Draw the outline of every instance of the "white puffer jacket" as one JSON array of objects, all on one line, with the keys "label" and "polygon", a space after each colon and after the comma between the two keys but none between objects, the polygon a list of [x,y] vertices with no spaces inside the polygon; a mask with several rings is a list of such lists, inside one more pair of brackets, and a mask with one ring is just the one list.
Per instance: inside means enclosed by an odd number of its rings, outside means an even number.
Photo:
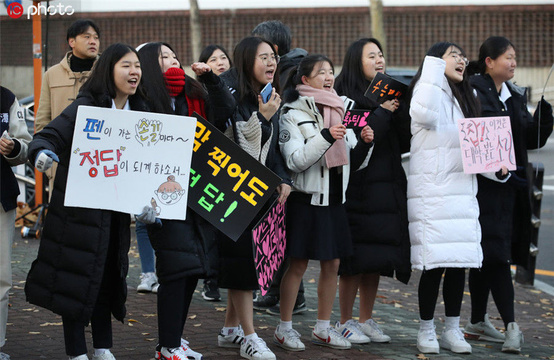
[{"label": "white puffer jacket", "polygon": [[[441,267],[476,268],[481,267],[483,256],[480,244],[481,232],[479,221],[479,206],[476,198],[477,190],[476,175],[464,173],[458,135],[457,120],[465,117],[451,90],[445,75],[446,62],[439,58],[427,56],[424,61],[421,77],[414,89],[410,105],[412,139],[411,140],[411,155],[408,180],[408,211],[411,246],[411,261],[413,269],[431,269]],[[494,174],[482,174],[494,180],[499,181]]]},{"label": "white puffer jacket", "polygon": [[[319,113],[313,97],[300,96],[297,100],[285,104],[281,110],[279,143],[281,152],[285,160],[287,168],[292,171],[293,191],[300,191],[305,193],[312,194],[311,204],[318,206],[329,206],[329,170],[326,165],[324,155],[331,145],[322,135],[320,131],[324,128],[323,121],[323,116]],[[348,155],[350,159],[350,151],[359,143],[353,129],[347,129],[345,140]],[[343,166],[342,186],[343,194],[343,204],[346,200],[345,196],[348,184],[350,171],[350,163]],[[372,146],[359,169],[366,167],[369,161],[373,148]]]}]

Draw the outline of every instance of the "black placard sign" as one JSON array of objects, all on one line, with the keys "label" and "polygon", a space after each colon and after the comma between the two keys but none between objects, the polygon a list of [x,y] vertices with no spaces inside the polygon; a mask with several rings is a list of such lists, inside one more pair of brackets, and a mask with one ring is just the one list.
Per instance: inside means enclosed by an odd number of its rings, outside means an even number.
[{"label": "black placard sign", "polygon": [[188,198],[188,206],[229,237],[236,241],[268,200],[282,180],[266,167],[251,156],[206,120],[196,113],[193,113],[197,120],[190,176],[190,188]]},{"label": "black placard sign", "polygon": [[400,99],[408,90],[408,86],[405,84],[385,74],[381,73],[377,73],[377,74],[366,91],[364,96],[380,104],[386,101],[394,99]]}]

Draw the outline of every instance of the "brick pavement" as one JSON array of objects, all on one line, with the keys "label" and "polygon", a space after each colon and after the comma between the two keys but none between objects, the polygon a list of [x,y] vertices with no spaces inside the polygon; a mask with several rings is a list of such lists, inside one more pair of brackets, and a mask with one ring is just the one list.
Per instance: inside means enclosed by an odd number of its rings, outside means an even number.
[{"label": "brick pavement", "polygon": [[[311,261],[305,279],[307,305],[309,310],[305,313],[294,317],[294,327],[301,333],[306,345],[306,351],[297,353],[287,352],[270,344],[278,359],[303,359],[307,360],[326,359],[486,359],[513,359],[517,358],[540,359],[554,359],[554,297],[534,288],[516,285],[516,318],[526,338],[522,356],[500,353],[501,344],[473,342],[473,355],[456,355],[444,350],[439,355],[425,356],[419,355],[415,344],[418,327],[417,296],[418,271],[414,273],[409,285],[384,277],[380,284],[374,319],[380,323],[383,330],[393,338],[391,344],[354,345],[352,349],[345,351],[322,348],[309,343],[310,327],[315,324],[317,301],[316,283],[318,264]],[[64,351],[61,318],[44,309],[26,303],[23,288],[26,274],[37,253],[39,241],[17,238],[13,250],[14,286],[11,293],[7,342],[3,351],[11,355],[13,360],[42,359],[66,359]],[[114,322],[114,345],[113,352],[118,360],[131,359],[152,359],[157,338],[156,296],[151,294],[137,294],[135,290],[140,272],[136,242],[133,242],[130,257],[128,315],[124,324]],[[184,334],[195,350],[203,353],[205,359],[230,360],[240,359],[238,350],[217,348],[216,336],[223,322],[225,302],[212,303],[201,300],[199,285],[191,307]],[[256,330],[269,344],[278,318],[261,312],[255,312]],[[469,295],[466,291],[462,313],[462,325],[469,316]],[[489,310],[494,325],[500,326],[501,322],[495,307],[491,302]],[[443,306],[439,305],[437,309],[437,330],[442,332]],[[338,298],[333,309],[332,321],[339,319]],[[89,340],[89,350],[93,346]],[[227,295],[222,291],[223,299]]]}]

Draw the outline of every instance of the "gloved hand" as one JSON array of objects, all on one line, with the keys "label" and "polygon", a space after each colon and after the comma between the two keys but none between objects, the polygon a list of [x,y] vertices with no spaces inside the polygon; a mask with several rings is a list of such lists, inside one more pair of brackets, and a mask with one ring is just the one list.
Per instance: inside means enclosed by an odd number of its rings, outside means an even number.
[{"label": "gloved hand", "polygon": [[59,162],[59,158],[58,157],[55,153],[50,150],[44,149],[39,152],[38,155],[35,160],[35,167],[38,171],[43,172],[44,172],[49,169],[52,165],[53,161]]},{"label": "gloved hand", "polygon": [[144,206],[144,207],[141,214],[135,216],[137,220],[142,222],[148,225],[156,223],[157,224],[161,226],[162,223],[160,219],[156,218],[156,213],[155,209],[150,206]]}]

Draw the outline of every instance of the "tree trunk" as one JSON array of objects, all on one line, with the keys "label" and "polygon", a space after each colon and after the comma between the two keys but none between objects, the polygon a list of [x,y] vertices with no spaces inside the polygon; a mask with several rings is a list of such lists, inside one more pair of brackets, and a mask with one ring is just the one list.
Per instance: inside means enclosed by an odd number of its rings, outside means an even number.
[{"label": "tree trunk", "polygon": [[193,62],[198,61],[202,48],[201,41],[201,28],[199,10],[197,0],[189,0],[190,8],[190,23],[192,52]]},{"label": "tree trunk", "polygon": [[382,0],[370,0],[370,5],[371,27],[372,37],[376,38],[381,44],[383,48],[383,52],[386,53],[386,36],[384,28],[384,24],[383,7]]}]

